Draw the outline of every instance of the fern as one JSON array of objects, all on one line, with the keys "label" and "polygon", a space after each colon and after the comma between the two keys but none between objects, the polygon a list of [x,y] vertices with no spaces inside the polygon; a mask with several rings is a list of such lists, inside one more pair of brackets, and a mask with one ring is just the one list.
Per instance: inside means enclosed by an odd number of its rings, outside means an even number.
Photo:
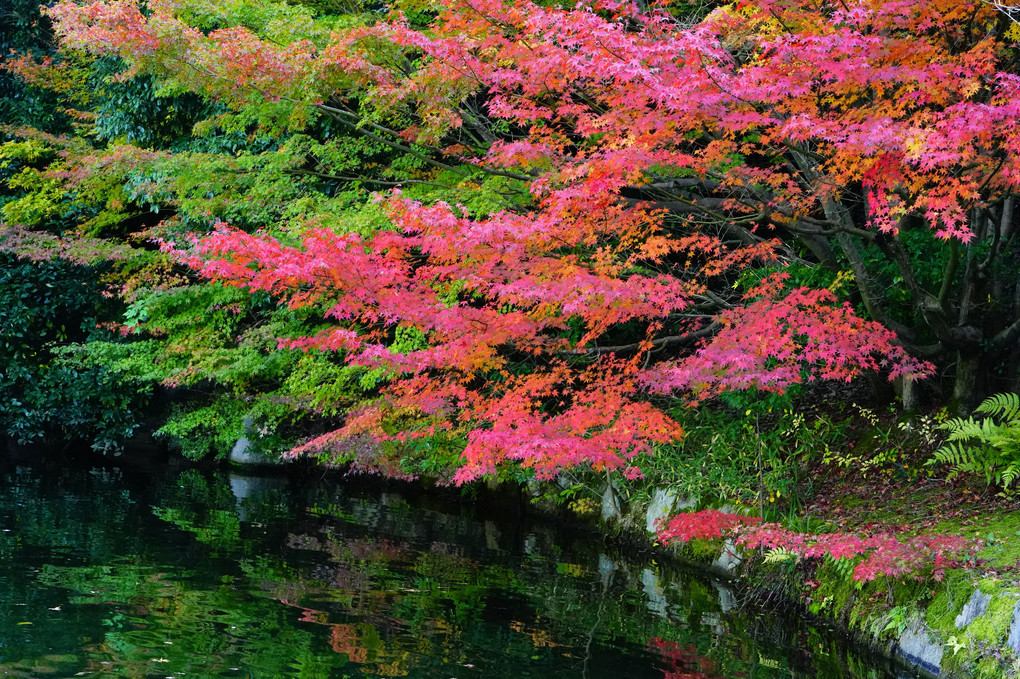
[{"label": "fern", "polygon": [[795,553],[783,547],[775,547],[777,548],[770,549],[764,558],[764,563],[771,564],[795,562],[799,561],[799,556]]},{"label": "fern", "polygon": [[976,408],[976,412],[983,413],[996,416],[1015,425],[1020,424],[1020,394],[1012,393],[1004,393],[991,396],[983,402]]},{"label": "fern", "polygon": [[948,420],[940,427],[949,433],[945,444],[935,452],[928,464],[941,463],[951,465],[949,479],[965,473],[982,474],[988,486],[993,484],[1008,488],[1020,478],[1020,395],[1012,393],[994,395],[981,403],[975,412],[986,416],[979,420],[973,416]]}]

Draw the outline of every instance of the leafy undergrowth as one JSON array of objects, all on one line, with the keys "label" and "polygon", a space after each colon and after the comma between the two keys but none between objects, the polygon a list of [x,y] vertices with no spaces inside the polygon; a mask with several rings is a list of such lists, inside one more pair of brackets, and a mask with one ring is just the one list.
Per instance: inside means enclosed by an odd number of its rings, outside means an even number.
[{"label": "leafy undergrowth", "polygon": [[[915,485],[866,482],[844,478],[827,485],[810,508],[815,515],[845,530],[900,530],[907,536],[953,535],[972,540],[978,545],[974,558],[947,569],[942,583],[916,583],[890,582],[883,595],[876,587],[871,601],[856,601],[838,587],[820,588],[822,597],[830,596],[833,610],[841,605],[872,634],[896,636],[917,619],[932,639],[943,646],[942,673],[981,677],[1020,676],[1020,659],[1007,643],[1020,596],[1020,514],[1017,500],[978,484],[976,479],[962,479],[949,483],[935,478]],[[986,609],[970,623],[959,617],[977,591],[989,598]]]},{"label": "leafy undergrowth", "polygon": [[[875,641],[898,641],[907,630],[919,630],[942,649],[941,676],[994,677],[1020,677],[1020,660],[1007,643],[1020,598],[1020,515],[1017,497],[984,486],[979,479],[957,478],[951,482],[923,472],[914,477],[882,473],[864,476],[854,470],[820,471],[816,494],[799,514],[789,516],[788,526],[811,525],[830,532],[812,535],[780,527],[774,540],[761,539],[762,527],[737,528],[745,533],[736,540],[760,551],[747,575],[752,582],[774,586],[779,582],[812,612],[839,622]],[[945,540],[971,546],[946,560],[927,547]],[[959,616],[974,598],[988,597],[987,606],[971,621]],[[876,541],[895,539],[899,544],[876,562],[889,565],[887,572],[873,568],[883,547],[874,548]],[[843,552],[828,550],[828,543],[851,548]],[[911,459],[902,462],[906,466],[924,461]]]},{"label": "leafy undergrowth", "polygon": [[949,482],[934,477],[913,483],[902,483],[879,479],[863,479],[848,473],[827,481],[805,511],[813,517],[841,530],[866,530],[892,531],[912,536],[931,534],[950,534],[981,541],[982,545],[976,554],[977,560],[971,567],[975,573],[997,576],[1012,573],[1015,584],[1020,585],[1020,500],[979,485],[972,479],[960,479]]}]

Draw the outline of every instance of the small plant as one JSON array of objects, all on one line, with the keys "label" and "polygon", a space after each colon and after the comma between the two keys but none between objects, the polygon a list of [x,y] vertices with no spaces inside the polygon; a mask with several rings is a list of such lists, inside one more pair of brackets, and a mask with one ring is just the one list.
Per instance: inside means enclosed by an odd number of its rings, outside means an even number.
[{"label": "small plant", "polygon": [[953,478],[964,473],[975,473],[984,475],[987,485],[1000,485],[1007,490],[1020,476],[1020,395],[1008,393],[995,395],[987,399],[976,408],[976,412],[986,416],[979,420],[974,417],[948,419],[940,428],[950,432],[946,442],[927,464],[943,463],[953,465],[947,478]]},{"label": "small plant", "polygon": [[936,412],[929,414],[924,414],[912,421],[900,421],[897,426],[905,435],[914,434],[918,437],[918,443],[928,447],[933,447],[938,444],[941,438],[940,430],[948,416],[945,407]]},{"label": "small plant", "polygon": [[856,411],[855,422],[864,425],[865,431],[842,447],[827,447],[822,460],[823,464],[852,470],[862,477],[888,477],[903,481],[910,481],[932,474],[919,462],[927,458],[943,437],[940,426],[947,418],[944,410],[893,423],[890,417],[895,413],[891,410],[885,418],[879,416],[875,411],[856,404],[851,404]]},{"label": "small plant", "polygon": [[904,606],[898,606],[893,608],[886,613],[873,620],[870,626],[873,635],[877,637],[899,637],[907,628],[911,621],[909,613],[910,609]]},{"label": "small plant", "polygon": [[684,438],[678,443],[659,447],[641,466],[647,478],[669,485],[685,497],[698,498],[705,504],[719,504],[746,509],[752,507],[767,520],[777,520],[796,513],[813,490],[813,478],[807,471],[811,463],[822,458],[831,448],[838,448],[846,436],[847,422],[810,411],[799,410],[791,398],[758,393],[761,403],[754,403],[748,395],[730,394],[715,406],[696,409],[679,408],[671,413],[684,429]]},{"label": "small plant", "polygon": [[598,510],[598,506],[594,499],[587,497],[571,500],[568,504],[568,508],[572,511],[583,516],[594,515]]},{"label": "small plant", "polygon": [[798,562],[800,558],[797,554],[783,547],[776,547],[768,551],[764,558],[764,563],[769,564],[786,564]]}]

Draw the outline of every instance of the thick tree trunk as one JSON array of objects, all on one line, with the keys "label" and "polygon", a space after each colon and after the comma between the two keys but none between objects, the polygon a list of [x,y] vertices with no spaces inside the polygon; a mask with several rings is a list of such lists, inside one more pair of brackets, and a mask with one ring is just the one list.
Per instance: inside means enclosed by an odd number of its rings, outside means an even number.
[{"label": "thick tree trunk", "polygon": [[901,399],[903,411],[907,413],[914,413],[919,409],[920,401],[920,394],[915,379],[908,377],[897,379],[897,390]]},{"label": "thick tree trunk", "polygon": [[967,353],[959,352],[953,390],[953,406],[961,414],[969,414],[978,404],[981,398],[981,373],[983,361],[980,353]]}]

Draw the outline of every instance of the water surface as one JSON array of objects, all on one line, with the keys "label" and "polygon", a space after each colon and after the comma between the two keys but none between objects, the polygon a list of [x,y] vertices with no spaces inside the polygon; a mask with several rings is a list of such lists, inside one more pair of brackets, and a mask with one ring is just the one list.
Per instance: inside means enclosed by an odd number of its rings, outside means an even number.
[{"label": "water surface", "polygon": [[0,465],[0,675],[33,677],[408,677],[434,679],[504,678],[628,678],[687,679],[805,677],[882,679],[905,676],[882,660],[850,652],[837,636],[776,612],[747,606],[722,583],[615,551],[594,536],[545,525],[510,508],[477,507],[469,498],[454,498],[361,481],[290,475],[260,476],[159,465],[146,469],[64,461]]}]

